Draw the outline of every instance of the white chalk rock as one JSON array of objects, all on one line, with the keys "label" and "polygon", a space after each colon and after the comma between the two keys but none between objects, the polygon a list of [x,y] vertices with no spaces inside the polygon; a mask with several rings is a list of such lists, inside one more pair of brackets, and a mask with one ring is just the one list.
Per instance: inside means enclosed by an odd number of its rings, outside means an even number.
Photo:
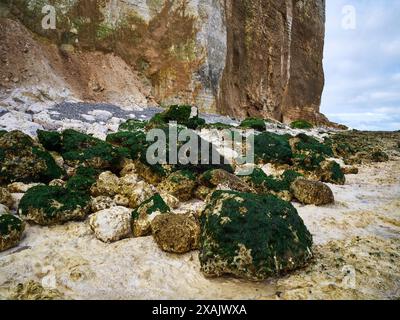
[{"label": "white chalk rock", "polygon": [[110,243],[127,237],[131,235],[131,210],[127,208],[118,206],[103,210],[102,210],[91,215],[89,219],[89,224],[95,235],[98,239],[104,242]]}]

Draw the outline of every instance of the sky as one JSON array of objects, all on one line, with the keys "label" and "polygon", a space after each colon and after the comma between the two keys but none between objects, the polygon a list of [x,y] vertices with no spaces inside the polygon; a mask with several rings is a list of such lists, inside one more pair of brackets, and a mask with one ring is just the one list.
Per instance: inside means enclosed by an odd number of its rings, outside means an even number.
[{"label": "sky", "polygon": [[321,106],[321,111],[331,120],[359,130],[400,130],[400,0],[326,0],[326,33],[324,55],[325,83]]}]

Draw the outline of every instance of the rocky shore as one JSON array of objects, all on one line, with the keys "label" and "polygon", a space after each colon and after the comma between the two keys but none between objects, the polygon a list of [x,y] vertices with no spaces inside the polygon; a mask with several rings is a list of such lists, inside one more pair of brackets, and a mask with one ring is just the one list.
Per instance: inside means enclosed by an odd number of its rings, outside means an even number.
[{"label": "rocky shore", "polygon": [[[287,124],[253,117],[241,122],[220,116],[196,114],[191,106],[173,106],[167,109],[145,109],[128,112],[112,105],[66,103],[45,108],[5,109],[0,116],[0,297],[6,299],[246,299],[395,299],[400,297],[399,235],[400,229],[400,133],[339,131],[316,127],[304,121]],[[246,129],[254,129],[255,169],[246,176],[237,174],[244,166],[234,161],[217,165],[155,165],[148,163],[145,154],[147,149],[146,132],[156,127],[169,133],[168,121],[177,121],[179,129],[192,128],[201,141],[210,142],[210,130],[234,132]],[[221,160],[228,154],[218,149]]]}]

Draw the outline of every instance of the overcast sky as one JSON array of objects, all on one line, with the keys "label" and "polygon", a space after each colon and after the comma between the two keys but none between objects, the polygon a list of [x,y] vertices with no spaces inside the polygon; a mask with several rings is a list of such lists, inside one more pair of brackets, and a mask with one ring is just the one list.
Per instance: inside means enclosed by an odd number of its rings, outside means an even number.
[{"label": "overcast sky", "polygon": [[[400,130],[400,0],[357,0],[353,1],[339,0],[327,0],[327,9],[326,38],[324,58],[324,64],[326,81],[322,100],[321,111],[333,121],[345,124],[353,128],[369,130]],[[355,27],[352,23],[352,9],[349,5],[355,9]]]}]

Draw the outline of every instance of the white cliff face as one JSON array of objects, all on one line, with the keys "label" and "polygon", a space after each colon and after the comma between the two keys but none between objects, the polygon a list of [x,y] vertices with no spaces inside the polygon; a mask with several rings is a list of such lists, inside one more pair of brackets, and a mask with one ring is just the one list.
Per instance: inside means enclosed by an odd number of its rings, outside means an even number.
[{"label": "white cliff face", "polygon": [[[189,104],[198,106],[202,112],[217,112],[240,118],[251,116],[260,116],[287,122],[297,119],[303,119],[322,124],[328,120],[319,113],[320,100],[324,82],[322,59],[324,39],[325,0],[300,1],[254,0],[244,2],[229,0],[120,0],[92,1],[89,7],[83,0],[53,1],[57,15],[57,30],[44,32],[41,26],[41,1],[30,0],[9,4],[19,15],[8,14],[13,21],[18,20],[28,29],[45,37],[62,49],[62,54],[44,44],[40,44],[37,49],[43,52],[41,61],[45,61],[49,72],[41,74],[38,81],[42,82],[52,74],[58,87],[68,88],[70,95],[79,99],[114,103],[130,109],[156,105]],[[31,50],[26,56],[41,55]],[[36,75],[38,67],[28,66],[28,70],[33,69]],[[5,74],[13,72],[13,68],[1,71]],[[13,77],[9,77],[9,86],[22,86],[11,84]],[[1,41],[6,43],[14,40],[5,38]],[[19,63],[10,60],[10,65]],[[8,55],[13,50],[7,49]]]}]

